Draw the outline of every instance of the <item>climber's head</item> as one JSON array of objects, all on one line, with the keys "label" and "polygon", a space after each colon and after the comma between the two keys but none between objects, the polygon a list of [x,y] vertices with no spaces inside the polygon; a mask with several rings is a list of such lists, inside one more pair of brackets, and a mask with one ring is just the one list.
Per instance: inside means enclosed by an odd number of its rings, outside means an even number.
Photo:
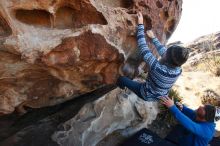
[{"label": "climber's head", "polygon": [[187,60],[189,56],[189,49],[181,46],[175,45],[171,46],[167,49],[165,56],[164,54],[165,57],[162,58],[162,60],[166,60],[166,63],[171,66],[178,67],[179,67],[184,64]]},{"label": "climber's head", "polygon": [[198,121],[202,121],[213,122],[218,120],[217,117],[218,114],[215,113],[217,113],[216,111],[216,107],[212,105],[208,105],[208,104],[204,106],[200,106],[196,111],[196,120]]}]

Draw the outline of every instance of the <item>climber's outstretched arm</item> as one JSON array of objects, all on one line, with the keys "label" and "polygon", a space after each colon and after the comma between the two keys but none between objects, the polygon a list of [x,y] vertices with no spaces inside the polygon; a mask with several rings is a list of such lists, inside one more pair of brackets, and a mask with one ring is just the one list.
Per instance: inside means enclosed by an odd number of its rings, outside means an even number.
[{"label": "climber's outstretched arm", "polygon": [[149,65],[149,68],[150,70],[155,69],[156,65],[158,62],[157,58],[154,56],[148,47],[147,43],[146,42],[144,31],[143,18],[142,14],[139,11],[138,16],[138,21],[139,25],[138,23],[137,34],[137,38],[138,46],[140,54],[143,58],[145,62]]},{"label": "climber's outstretched arm", "polygon": [[147,36],[152,39],[152,41],[157,50],[157,51],[161,57],[162,57],[165,52],[166,52],[167,48],[163,45],[162,45],[158,39],[157,39],[152,30],[148,30],[147,32]]}]

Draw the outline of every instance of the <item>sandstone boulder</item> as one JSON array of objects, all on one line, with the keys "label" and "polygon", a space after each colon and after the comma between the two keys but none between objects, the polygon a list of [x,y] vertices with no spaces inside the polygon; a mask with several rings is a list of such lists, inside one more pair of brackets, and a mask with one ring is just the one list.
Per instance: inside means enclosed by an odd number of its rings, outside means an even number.
[{"label": "sandstone boulder", "polygon": [[80,95],[94,90],[108,84],[114,84],[119,73],[119,68],[124,64],[129,64],[134,71],[141,61],[137,55],[135,35],[136,29],[136,11],[142,11],[147,29],[153,29],[156,35],[162,43],[165,43],[172,33],[180,20],[182,0],[158,0],[154,1],[144,0],[49,0],[1,0],[0,3],[0,114],[7,114],[13,112],[16,108],[20,112],[25,112],[24,107],[38,108],[58,104]]},{"label": "sandstone boulder", "polygon": [[[158,104],[157,102],[145,102],[141,99],[137,97],[134,93],[124,93],[117,89],[114,89],[111,93],[107,94],[99,100],[92,103],[87,104],[83,107],[81,109],[77,115],[71,119],[62,124],[61,128],[54,133],[52,137],[53,140],[60,145],[64,146],[66,145],[89,146],[95,146],[101,141],[109,135],[117,130],[121,130],[119,135],[126,137],[151,124],[153,120],[155,120],[157,115],[159,111]],[[116,138],[112,138],[112,140],[122,142]],[[112,146],[115,144],[107,144]]]}]

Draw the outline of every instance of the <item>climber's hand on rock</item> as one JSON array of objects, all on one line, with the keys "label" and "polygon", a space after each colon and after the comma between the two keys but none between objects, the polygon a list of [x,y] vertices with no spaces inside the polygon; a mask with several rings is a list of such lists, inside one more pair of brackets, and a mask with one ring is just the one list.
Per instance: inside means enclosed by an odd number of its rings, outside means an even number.
[{"label": "climber's hand on rock", "polygon": [[169,108],[173,106],[174,105],[174,101],[167,96],[162,97],[160,98],[162,103],[163,104],[167,107]]},{"label": "climber's hand on rock", "polygon": [[138,12],[137,17],[138,15],[138,24],[143,24],[143,16],[141,12]]},{"label": "climber's hand on rock", "polygon": [[155,36],[152,30],[147,30],[149,31],[146,31],[148,37],[152,39],[156,37]]}]

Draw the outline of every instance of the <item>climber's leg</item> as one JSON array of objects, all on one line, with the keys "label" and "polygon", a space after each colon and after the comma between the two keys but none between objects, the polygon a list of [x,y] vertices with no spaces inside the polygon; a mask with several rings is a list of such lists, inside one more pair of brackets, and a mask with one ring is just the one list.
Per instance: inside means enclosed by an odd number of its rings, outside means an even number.
[{"label": "climber's leg", "polygon": [[140,90],[142,83],[140,83],[136,81],[134,81],[126,77],[122,76],[120,76],[117,81],[117,85],[122,89],[124,89],[126,87],[132,91],[138,96],[141,98],[143,98],[140,92]]}]

